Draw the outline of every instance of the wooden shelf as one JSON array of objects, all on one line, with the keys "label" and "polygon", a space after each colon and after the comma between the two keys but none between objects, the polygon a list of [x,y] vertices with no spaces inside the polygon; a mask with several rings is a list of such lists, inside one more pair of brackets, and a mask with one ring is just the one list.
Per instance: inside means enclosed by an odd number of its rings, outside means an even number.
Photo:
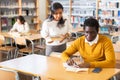
[{"label": "wooden shelf", "polygon": [[36,24],[32,26],[32,29],[38,29],[40,26],[39,20],[40,22],[39,15],[39,0],[9,0],[11,1],[7,0],[0,0],[0,32],[3,30],[1,30],[3,26],[1,26],[5,24],[6,25],[12,25],[10,26],[14,25],[10,23],[13,23],[11,22],[13,18],[15,18],[20,15],[24,16],[26,21],[26,22],[30,23],[31,26],[31,22],[33,18],[34,20],[32,21],[36,22],[33,24]]},{"label": "wooden shelf", "polygon": [[[119,19],[117,18],[120,18],[120,0],[99,0],[98,3],[98,13],[99,21],[102,23],[100,24],[106,25],[104,24],[112,25],[119,25]],[[111,23],[112,20],[112,24]]]},{"label": "wooden shelf", "polygon": [[[113,25],[116,25],[116,22],[119,22],[115,20],[120,19],[120,0],[47,0],[46,12],[46,16],[47,16],[49,12],[49,8],[51,3],[56,1],[61,3],[62,4],[64,8],[64,12],[70,17],[72,25],[73,24],[75,23],[76,25],[77,23],[80,24],[81,18],[80,20],[81,16],[83,18],[85,18],[85,19],[82,20],[85,20],[87,18],[85,17],[93,17],[99,20],[102,19],[105,20],[103,19],[108,19],[116,21]],[[82,21],[81,23],[82,25],[84,21]],[[80,21],[73,21],[75,20],[79,20]],[[83,11],[85,13],[82,13],[82,9]],[[91,10],[90,12],[87,10]],[[99,11],[102,10],[102,12]],[[99,21],[101,22],[103,20]],[[74,20],[72,20],[73,18]]]},{"label": "wooden shelf", "polygon": [[[56,2],[56,1],[61,3],[63,5],[64,9],[64,13],[68,15],[73,26],[73,27],[77,27],[75,26],[77,23],[79,24],[83,24],[83,22],[85,21],[79,22],[81,21],[80,18],[80,17],[84,17],[85,19],[81,19],[84,20],[86,19],[86,17],[96,17],[96,0],[83,0],[85,1],[81,0],[47,0],[46,7],[46,11],[47,9],[46,14],[47,16],[49,12],[50,13],[48,5],[49,7],[52,2]],[[73,24],[75,23],[75,25]],[[76,21],[77,20],[79,21]]]}]

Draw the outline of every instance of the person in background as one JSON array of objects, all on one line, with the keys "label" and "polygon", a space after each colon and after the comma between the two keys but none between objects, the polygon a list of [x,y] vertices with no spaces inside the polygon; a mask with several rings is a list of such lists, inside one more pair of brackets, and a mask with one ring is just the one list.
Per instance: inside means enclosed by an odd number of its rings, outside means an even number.
[{"label": "person in background", "polygon": [[[99,24],[97,20],[93,18],[89,18],[85,20],[83,30],[84,28],[84,34],[85,32],[84,36],[80,37],[73,42],[70,47],[69,47],[64,51],[62,52],[61,57],[63,61],[64,62],[71,66],[75,65],[76,64],[78,68],[79,67],[86,68],[87,66],[87,68],[91,67],[96,68],[96,67],[105,68],[111,68],[115,67],[115,55],[113,47],[111,40],[107,37],[103,35],[99,34],[98,35],[99,28]],[[76,63],[71,57],[73,54],[77,52],[78,51],[83,61],[81,63],[77,64]]]},{"label": "person in background", "polygon": [[25,33],[29,32],[29,26],[27,22],[25,20],[23,16],[18,16],[17,20],[10,31],[11,32],[16,32]]},{"label": "person in background", "polygon": [[66,48],[67,36],[68,38],[72,29],[72,27],[69,20],[67,16],[63,15],[63,7],[60,3],[56,2],[57,3],[53,3],[50,8],[51,13],[49,17],[44,21],[42,26],[41,35],[44,39],[45,37],[46,43],[46,51],[45,55],[48,56],[49,56],[51,52],[61,52],[65,50]]},{"label": "person in background", "polygon": [[[18,15],[17,20],[13,26],[13,28],[9,31],[12,32],[19,32],[19,34],[23,34],[29,32],[30,28],[29,30],[29,25],[28,24],[25,20],[23,16],[19,16]],[[19,49],[21,49],[25,47],[25,45],[17,45]],[[27,45],[30,45],[31,42],[29,40],[25,40],[27,41]],[[15,43],[13,43],[13,46],[15,46]],[[15,35],[17,34],[12,33]],[[20,36],[18,35],[17,35],[18,37]]]}]

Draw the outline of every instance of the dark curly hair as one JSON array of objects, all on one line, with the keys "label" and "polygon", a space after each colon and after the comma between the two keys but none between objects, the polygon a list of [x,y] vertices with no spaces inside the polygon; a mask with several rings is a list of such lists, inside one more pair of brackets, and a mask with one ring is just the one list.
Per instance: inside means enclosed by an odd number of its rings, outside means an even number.
[{"label": "dark curly hair", "polygon": [[90,18],[92,17],[89,18],[84,21],[84,25],[83,29],[85,30],[85,27],[89,26],[90,27],[95,27],[98,33],[99,29],[99,26],[100,28],[98,21],[94,18]]}]

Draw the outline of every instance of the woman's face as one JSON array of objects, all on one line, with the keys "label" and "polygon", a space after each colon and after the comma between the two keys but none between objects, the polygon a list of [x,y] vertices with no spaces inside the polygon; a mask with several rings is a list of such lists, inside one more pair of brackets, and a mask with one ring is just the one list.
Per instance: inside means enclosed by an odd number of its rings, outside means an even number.
[{"label": "woman's face", "polygon": [[61,19],[63,11],[63,9],[57,9],[54,13],[53,15],[54,19],[54,20],[59,21]]},{"label": "woman's face", "polygon": [[85,30],[85,36],[87,40],[88,41],[92,41],[96,38],[97,34],[97,31],[95,27],[88,27],[90,26],[86,27],[85,28],[84,32]]},{"label": "woman's face", "polygon": [[18,24],[21,24],[20,20],[18,18],[17,20]]}]

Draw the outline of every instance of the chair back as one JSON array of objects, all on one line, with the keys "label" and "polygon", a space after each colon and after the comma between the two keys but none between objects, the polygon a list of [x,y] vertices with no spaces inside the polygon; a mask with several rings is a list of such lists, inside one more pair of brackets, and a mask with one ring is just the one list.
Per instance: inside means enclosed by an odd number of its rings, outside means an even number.
[{"label": "chair back", "polygon": [[0,68],[0,80],[19,80],[19,78],[17,72],[15,71],[2,68]]},{"label": "chair back", "polygon": [[15,40],[15,44],[22,45],[27,45],[26,40],[24,37],[16,37]]},{"label": "chair back", "polygon": [[3,35],[2,35],[0,35],[0,47],[3,43],[4,45],[5,39]]}]

